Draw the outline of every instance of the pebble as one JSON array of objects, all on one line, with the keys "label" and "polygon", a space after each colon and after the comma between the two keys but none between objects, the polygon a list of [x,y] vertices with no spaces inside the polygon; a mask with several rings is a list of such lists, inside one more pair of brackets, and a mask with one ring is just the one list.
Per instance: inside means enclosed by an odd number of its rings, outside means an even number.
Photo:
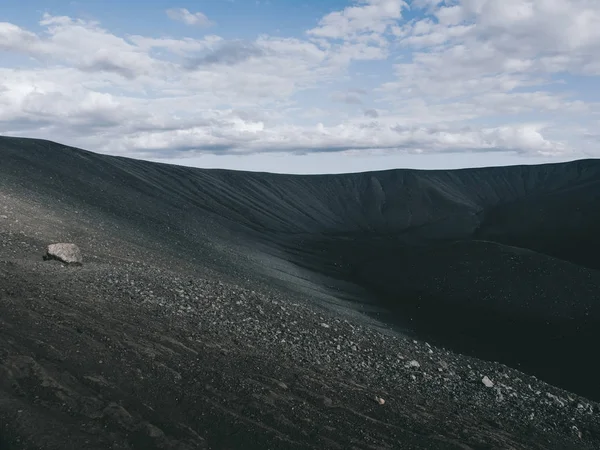
[{"label": "pebble", "polygon": [[482,383],[487,387],[490,388],[494,386],[494,383],[486,376],[485,375],[482,379]]}]

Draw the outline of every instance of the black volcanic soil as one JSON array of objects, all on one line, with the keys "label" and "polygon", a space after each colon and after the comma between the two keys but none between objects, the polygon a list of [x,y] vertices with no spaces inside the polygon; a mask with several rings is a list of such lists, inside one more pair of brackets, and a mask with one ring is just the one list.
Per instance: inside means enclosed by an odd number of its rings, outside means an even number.
[{"label": "black volcanic soil", "polygon": [[[597,207],[600,164],[594,161],[542,166],[431,172],[399,171],[338,176],[301,177],[190,169],[98,155],[43,141],[0,137],[0,449],[393,448],[578,448],[600,447],[600,405],[579,395],[596,398],[594,352],[598,337]],[[86,258],[81,268],[41,260],[46,245],[53,242],[77,242]],[[494,386],[486,388],[482,377],[490,377]],[[460,355],[458,351],[498,362]]]}]

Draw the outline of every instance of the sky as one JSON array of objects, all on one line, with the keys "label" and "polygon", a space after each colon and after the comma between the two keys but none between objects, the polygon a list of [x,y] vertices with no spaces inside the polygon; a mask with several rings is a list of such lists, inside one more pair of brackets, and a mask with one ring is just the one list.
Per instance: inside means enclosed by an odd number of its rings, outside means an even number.
[{"label": "sky", "polygon": [[1,0],[0,5],[0,135],[42,138],[102,153],[191,166],[291,173],[338,173],[406,167],[428,169],[546,163],[600,156],[600,0],[217,0],[124,2],[120,0]]}]

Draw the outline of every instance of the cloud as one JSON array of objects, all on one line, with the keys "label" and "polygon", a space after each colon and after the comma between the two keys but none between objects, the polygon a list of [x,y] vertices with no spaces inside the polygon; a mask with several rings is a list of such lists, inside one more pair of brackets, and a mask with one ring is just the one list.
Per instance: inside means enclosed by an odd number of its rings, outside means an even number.
[{"label": "cloud", "polygon": [[[595,27],[600,5],[586,0],[546,0],[542,2],[516,2],[512,0],[412,1],[410,18],[402,17],[407,5],[400,0],[361,0],[325,16],[302,37],[281,37],[262,34],[253,39],[233,39],[211,34],[200,38],[114,33],[98,22],[44,14],[38,31],[0,22],[0,133],[50,138],[97,151],[141,157],[177,158],[204,153],[239,155],[266,153],[394,152],[411,154],[511,152],[522,155],[572,155],[575,150],[597,151],[597,123],[590,122],[600,113],[598,102],[571,77],[596,77],[600,72],[600,38]],[[189,16],[201,17],[178,9],[179,21]]]},{"label": "cloud", "polygon": [[355,6],[348,7],[341,11],[336,11],[327,15],[320,20],[318,26],[308,31],[309,35],[317,38],[340,39],[350,39],[370,33],[377,35],[385,33],[387,28],[402,16],[402,8],[406,8],[409,6],[402,0],[358,0]]},{"label": "cloud", "polygon": [[348,123],[330,127],[319,124],[315,127],[281,126],[265,129],[264,124],[228,118],[219,123],[217,134],[214,126],[194,127],[186,130],[149,132],[142,137],[131,137],[125,146],[152,153],[175,149],[190,155],[205,152],[212,152],[218,148],[220,152],[230,154],[245,154],[259,152],[290,152],[298,154],[312,152],[336,152],[352,150],[388,150],[409,153],[470,152],[513,152],[543,155],[566,155],[573,150],[563,142],[546,139],[542,134],[543,125],[533,124],[487,128],[407,127],[399,125],[391,126],[375,123],[352,124]]},{"label": "cloud", "polygon": [[165,50],[179,56],[185,56],[192,53],[214,49],[219,43],[225,40],[219,36],[213,35],[204,36],[202,39],[194,39],[186,37],[177,39],[173,38],[155,38],[136,35],[127,38],[141,50],[145,52],[149,52],[156,49]]},{"label": "cloud", "polygon": [[403,63],[396,66],[399,81],[397,87],[404,89],[415,89],[422,93],[433,87],[435,96],[444,92],[446,96],[458,96],[470,92],[506,91],[522,87],[539,84],[554,74],[565,72],[595,76],[600,75],[600,28],[596,26],[600,21],[600,3],[583,0],[550,0],[537,2],[510,0],[465,0],[449,5],[428,4],[439,23],[428,17],[406,24],[398,34],[399,44],[415,50],[411,62]]},{"label": "cloud", "polygon": [[152,59],[149,55],[124,39],[109,33],[100,27],[97,23],[63,17],[56,17],[45,14],[39,24],[46,27],[46,34],[42,36],[32,33],[12,24],[0,23],[0,49],[9,52],[28,55],[43,63],[57,62],[70,65],[87,72],[112,72],[131,79],[143,75],[151,73],[161,73],[160,62]]},{"label": "cloud", "polygon": [[178,21],[190,26],[195,26],[208,27],[214,24],[207,18],[207,16],[200,12],[192,13],[188,10],[184,8],[173,8],[166,10],[166,13],[169,18],[173,20]]},{"label": "cloud", "polygon": [[350,105],[359,105],[363,104],[363,100],[362,96],[366,94],[366,91],[362,90],[353,89],[342,92],[339,91],[332,93],[331,97],[333,101],[343,103]]},{"label": "cloud", "polygon": [[14,24],[4,22],[0,22],[0,50],[7,51],[16,51],[27,52],[30,48],[35,47],[38,43],[38,39],[35,34],[22,29]]},{"label": "cloud", "polygon": [[[600,73],[600,30],[592,24],[600,18],[600,3],[578,0],[519,1],[515,0],[464,0],[450,2],[428,1],[412,2],[413,8],[423,8],[424,14],[417,18],[394,27],[392,31],[396,44],[411,56],[394,65],[395,80],[383,83],[378,90],[383,104],[399,113],[413,111],[413,119],[425,124],[434,121],[489,121],[493,123],[510,120],[516,121],[536,115],[552,119],[548,130],[563,128],[568,121],[584,122],[599,110],[598,103],[590,102],[584,92],[578,92],[577,85],[568,81],[570,76],[597,77]],[[580,144],[581,140],[573,135],[573,141]]]},{"label": "cloud", "polygon": [[252,58],[259,58],[267,55],[266,49],[261,47],[255,43],[247,43],[243,41],[225,41],[216,48],[208,53],[202,56],[188,60],[186,67],[193,70],[203,66],[212,65],[227,65],[232,66],[248,60]]}]

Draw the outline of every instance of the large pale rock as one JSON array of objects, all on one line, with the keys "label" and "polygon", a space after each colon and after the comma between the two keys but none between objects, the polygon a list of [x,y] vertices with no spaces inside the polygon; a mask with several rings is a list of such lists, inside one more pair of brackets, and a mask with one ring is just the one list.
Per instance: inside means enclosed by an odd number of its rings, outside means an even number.
[{"label": "large pale rock", "polygon": [[56,243],[48,246],[46,256],[43,258],[47,260],[51,259],[55,259],[67,264],[82,264],[82,255],[80,250],[77,245],[70,243]]},{"label": "large pale rock", "polygon": [[482,379],[482,383],[487,387],[490,388],[494,386],[494,383],[486,376],[485,375]]}]

